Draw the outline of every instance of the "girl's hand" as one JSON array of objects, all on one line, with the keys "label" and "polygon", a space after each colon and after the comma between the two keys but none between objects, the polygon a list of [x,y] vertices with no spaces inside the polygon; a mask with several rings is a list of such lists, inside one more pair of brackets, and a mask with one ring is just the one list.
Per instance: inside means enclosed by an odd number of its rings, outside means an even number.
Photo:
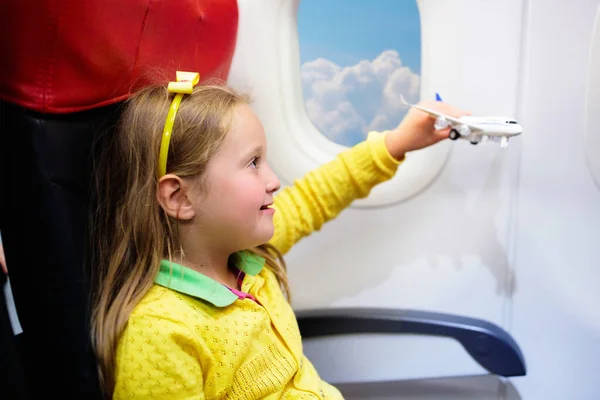
[{"label": "girl's hand", "polygon": [[0,245],[0,264],[1,268],[4,273],[4,274],[8,274],[3,247],[1,243]]},{"label": "girl's hand", "polygon": [[[450,127],[440,130],[435,130],[434,126],[435,122],[435,117],[417,109],[411,108],[398,127],[387,133],[386,139],[386,143],[388,150],[392,156],[399,160],[404,156],[406,152],[417,150],[427,147],[449,137]],[[442,102],[425,101],[419,103],[419,105],[452,117],[459,117],[471,114]]]}]

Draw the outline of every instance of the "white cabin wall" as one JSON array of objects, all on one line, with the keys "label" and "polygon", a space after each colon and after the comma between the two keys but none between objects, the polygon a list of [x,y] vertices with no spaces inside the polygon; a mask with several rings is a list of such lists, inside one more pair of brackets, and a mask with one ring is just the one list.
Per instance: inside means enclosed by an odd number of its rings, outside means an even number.
[{"label": "white cabin wall", "polygon": [[[287,256],[296,309],[320,307],[369,306],[424,309],[483,318],[507,328],[522,348],[528,368],[527,376],[511,379],[524,399],[600,399],[600,386],[594,377],[600,366],[600,283],[600,193],[590,171],[589,155],[600,158],[600,149],[584,148],[599,141],[584,140],[586,97],[589,88],[591,35],[600,2],[596,0],[519,0],[501,1],[461,0],[419,0],[425,24],[423,37],[422,97],[432,98],[438,90],[445,100],[479,114],[513,114],[525,129],[504,151],[492,143],[474,147],[463,141],[443,144],[447,158],[428,186],[399,203],[375,208],[350,208],[310,237],[301,241]],[[254,108],[263,122],[270,143],[269,158],[276,171],[293,171],[281,163],[298,164],[305,170],[314,160],[296,159],[277,146],[285,142],[291,112],[303,113],[294,90],[301,86],[294,80],[294,43],[282,51],[282,38],[295,39],[289,28],[293,2],[240,0],[240,30],[229,83],[254,95]],[[355,338],[319,341],[306,347],[325,379],[336,381],[413,378],[483,373],[458,344],[444,339],[408,337],[402,339],[379,336],[374,341]],[[407,162],[404,169],[419,175],[419,164]],[[277,35],[282,26],[288,36]]]},{"label": "white cabin wall", "polygon": [[[587,149],[600,158],[600,148],[584,149],[585,94],[588,88],[590,46],[593,26],[600,4],[597,0],[566,2],[558,0],[530,1],[528,28],[529,41],[520,117],[527,130],[522,138],[523,152],[520,169],[518,212],[517,251],[515,262],[516,278],[520,285],[513,298],[512,332],[524,350],[528,365],[528,376],[512,380],[526,399],[600,399],[600,386],[596,374],[600,367],[600,228],[600,192],[594,183],[584,155]],[[600,129],[596,125],[595,134],[600,136]]]}]

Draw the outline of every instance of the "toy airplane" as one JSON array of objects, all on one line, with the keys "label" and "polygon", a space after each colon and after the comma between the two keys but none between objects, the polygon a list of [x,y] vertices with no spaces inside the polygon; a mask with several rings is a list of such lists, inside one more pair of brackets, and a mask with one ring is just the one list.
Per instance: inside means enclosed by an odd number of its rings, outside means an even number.
[{"label": "toy airplane", "polygon": [[[506,148],[510,137],[516,136],[522,133],[522,128],[514,119],[505,117],[482,117],[464,116],[459,118],[451,117],[421,106],[410,104],[401,96],[401,100],[405,105],[418,109],[436,117],[435,128],[439,130],[451,126],[450,136],[449,134],[450,139],[455,140],[462,138],[474,145],[478,144],[483,140],[489,140],[499,142],[502,148]],[[436,94],[436,100],[441,101],[440,95]]]}]

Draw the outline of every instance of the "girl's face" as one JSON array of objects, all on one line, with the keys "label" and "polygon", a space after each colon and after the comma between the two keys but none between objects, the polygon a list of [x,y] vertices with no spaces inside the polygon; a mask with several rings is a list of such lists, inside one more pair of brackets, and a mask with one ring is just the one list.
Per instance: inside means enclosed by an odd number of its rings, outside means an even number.
[{"label": "girl's face", "polygon": [[273,202],[273,194],[280,188],[280,182],[266,161],[266,137],[261,123],[248,105],[242,105],[237,108],[233,118],[231,130],[227,135],[222,147],[209,162],[203,178],[203,185],[196,185],[191,197],[195,214],[194,223],[199,230],[197,234],[210,236],[209,241],[215,246],[233,252],[253,247],[268,242],[274,233],[273,216],[275,210],[270,207]]}]

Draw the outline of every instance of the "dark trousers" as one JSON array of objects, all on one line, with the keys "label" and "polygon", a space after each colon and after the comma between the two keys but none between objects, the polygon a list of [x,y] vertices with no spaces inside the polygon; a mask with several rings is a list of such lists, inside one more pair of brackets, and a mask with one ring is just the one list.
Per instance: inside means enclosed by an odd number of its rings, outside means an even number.
[{"label": "dark trousers", "polygon": [[42,115],[5,102],[0,102],[0,226],[16,308],[23,331],[23,365],[28,388],[32,399],[41,399],[55,393],[62,399],[99,399],[99,392],[96,364],[90,344],[89,309],[91,291],[88,243],[88,215],[90,202],[93,197],[93,145],[103,133],[111,132],[118,114],[119,104],[84,112],[62,115]]}]

